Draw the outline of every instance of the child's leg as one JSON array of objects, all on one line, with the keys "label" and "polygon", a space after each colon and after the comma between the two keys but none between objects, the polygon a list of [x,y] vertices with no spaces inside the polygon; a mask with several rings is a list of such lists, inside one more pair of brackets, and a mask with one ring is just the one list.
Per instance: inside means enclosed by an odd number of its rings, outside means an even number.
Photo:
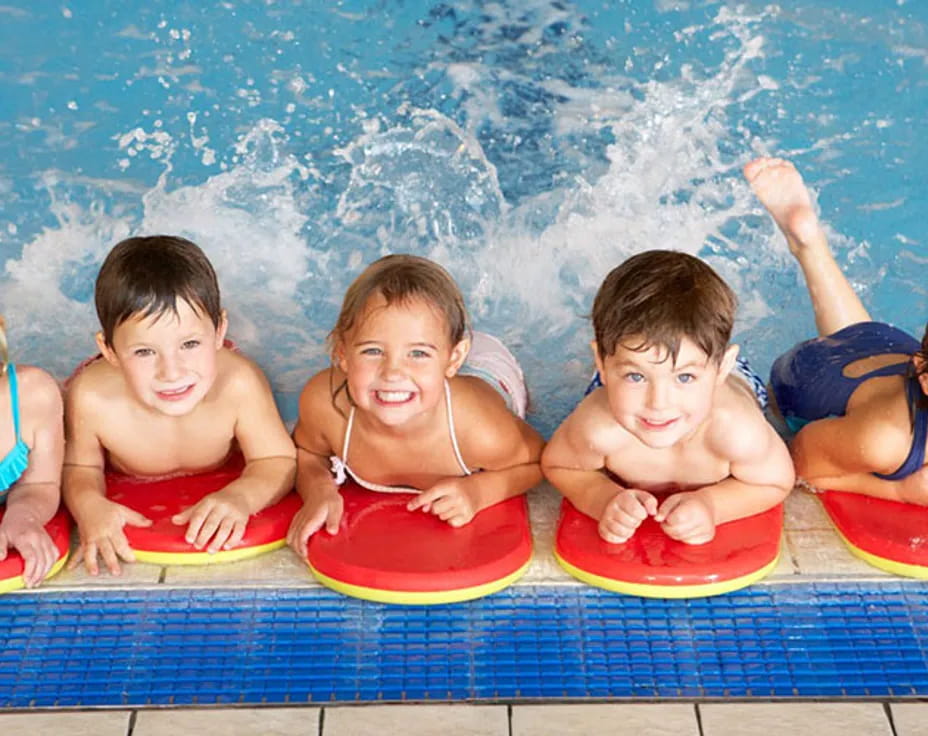
[{"label": "child's leg", "polygon": [[824,232],[812,207],[808,192],[799,173],[790,161],[774,158],[759,158],[744,166],[744,174],[756,195],[769,212],[785,236],[791,252],[796,258],[803,272],[813,305],[817,328],[820,335],[829,335],[849,325],[870,320],[870,316],[830,252]]}]

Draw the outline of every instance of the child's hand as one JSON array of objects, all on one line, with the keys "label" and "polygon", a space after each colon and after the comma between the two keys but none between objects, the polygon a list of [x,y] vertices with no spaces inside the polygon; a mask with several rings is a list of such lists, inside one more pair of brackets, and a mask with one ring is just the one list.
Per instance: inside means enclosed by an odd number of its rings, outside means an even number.
[{"label": "child's hand", "polygon": [[97,498],[89,510],[79,522],[80,546],[68,564],[68,569],[74,569],[83,559],[87,571],[92,575],[97,575],[99,571],[97,559],[98,553],[112,575],[119,575],[121,571],[119,559],[128,562],[135,562],[135,557],[122,529],[126,524],[142,527],[150,526],[152,521],[134,510],[105,498]]},{"label": "child's hand", "polygon": [[173,516],[172,523],[179,525],[189,524],[184,539],[198,549],[206,548],[207,553],[213,554],[221,550],[232,549],[241,542],[250,516],[248,506],[241,497],[229,488],[206,495],[196,504]]},{"label": "child's hand", "polygon": [[470,522],[476,514],[476,504],[463,483],[458,479],[448,479],[440,481],[414,498],[406,507],[410,512],[420,509],[427,513],[432,513],[453,527],[460,527]]},{"label": "child's hand", "polygon": [[606,507],[600,520],[598,529],[601,537],[606,541],[613,544],[624,543],[629,539],[648,515],[654,515],[657,510],[657,499],[651,494],[645,491],[637,489],[623,489],[616,494]]},{"label": "child's hand", "polygon": [[58,551],[45,529],[35,518],[23,513],[19,513],[14,509],[9,509],[0,523],[0,562],[6,559],[9,548],[15,548],[24,559],[23,579],[27,588],[35,587],[46,577],[58,557]]},{"label": "child's hand", "polygon": [[337,491],[328,496],[320,503],[312,503],[306,502],[293,518],[287,536],[287,543],[303,560],[307,556],[308,539],[324,526],[329,534],[336,535],[343,513],[343,500],[341,494]]},{"label": "child's hand", "polygon": [[663,502],[655,515],[655,520],[660,523],[665,533],[673,539],[692,545],[704,544],[712,540],[715,535],[714,511],[705,495],[697,491],[676,493],[670,496]]}]

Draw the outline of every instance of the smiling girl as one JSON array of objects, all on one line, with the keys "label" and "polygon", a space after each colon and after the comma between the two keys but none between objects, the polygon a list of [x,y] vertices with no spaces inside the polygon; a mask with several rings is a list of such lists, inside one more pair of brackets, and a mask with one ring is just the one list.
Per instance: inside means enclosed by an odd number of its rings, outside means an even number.
[{"label": "smiling girl", "polygon": [[344,508],[338,487],[349,477],[368,490],[419,492],[407,509],[432,513],[454,527],[465,525],[482,509],[523,493],[541,480],[539,461],[543,438],[524,421],[526,394],[522,373],[510,352],[495,337],[470,332],[463,297],[447,271],[427,259],[408,255],[390,255],[372,263],[349,287],[330,339],[332,365],[309,380],[301,394],[299,416],[294,435],[298,450],[298,490],[305,503],[291,527],[287,542],[304,557],[309,537],[324,526],[332,534],[337,532]]}]

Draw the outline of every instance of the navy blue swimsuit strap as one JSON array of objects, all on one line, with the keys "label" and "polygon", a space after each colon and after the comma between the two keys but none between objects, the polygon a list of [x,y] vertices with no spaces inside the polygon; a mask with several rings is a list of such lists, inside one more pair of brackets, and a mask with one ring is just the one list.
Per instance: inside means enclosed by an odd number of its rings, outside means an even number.
[{"label": "navy blue swimsuit strap", "polygon": [[901,466],[894,472],[890,474],[873,473],[877,477],[887,480],[900,480],[918,471],[924,464],[926,439],[928,439],[928,408],[918,407],[919,398],[923,395],[917,376],[909,376],[906,380],[906,390],[909,406],[913,408],[914,413],[913,430],[913,442],[908,456]]}]

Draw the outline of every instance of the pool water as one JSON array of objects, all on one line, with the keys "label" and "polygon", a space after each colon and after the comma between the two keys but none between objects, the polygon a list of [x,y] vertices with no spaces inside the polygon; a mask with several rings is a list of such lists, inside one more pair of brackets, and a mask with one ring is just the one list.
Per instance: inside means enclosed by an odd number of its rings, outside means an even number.
[{"label": "pool water", "polygon": [[875,315],[920,335],[928,312],[924,213],[928,202],[925,112],[928,108],[928,4],[914,0],[799,0],[795,3],[613,0],[402,1],[301,2],[293,0],[118,3],[110,0],[86,4],[37,0],[0,4],[0,254],[5,262],[0,295],[15,361],[40,364],[62,377],[94,349],[93,278],[106,251],[124,236],[162,232],[181,234],[201,244],[217,267],[234,339],[267,370],[284,417],[294,421],[299,387],[327,362],[324,344],[346,286],[366,263],[388,252],[414,252],[447,266],[464,289],[475,327],[502,336],[522,362],[533,398],[532,424],[548,435],[575,403],[591,371],[589,311],[596,288],[608,270],[632,253],[656,247],[684,250],[707,258],[737,290],[741,303],[735,338],[763,374],[777,354],[814,331],[803,282],[778,234],[742,181],[739,167],[757,154],[792,157],[813,189],[834,250]]}]

